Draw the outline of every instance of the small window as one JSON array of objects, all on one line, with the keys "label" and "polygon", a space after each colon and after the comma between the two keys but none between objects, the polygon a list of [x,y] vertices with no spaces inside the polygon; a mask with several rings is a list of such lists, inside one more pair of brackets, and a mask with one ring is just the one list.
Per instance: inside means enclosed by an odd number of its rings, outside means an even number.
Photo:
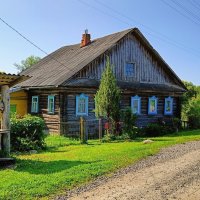
[{"label": "small window", "polygon": [[32,96],[31,112],[33,113],[38,113],[38,96]]},{"label": "small window", "polygon": [[53,95],[48,95],[48,113],[49,113],[53,114],[54,112],[54,100],[55,96]]},{"label": "small window", "polygon": [[17,109],[17,105],[15,104],[11,104],[10,106],[10,110],[11,114],[12,114],[16,113]]},{"label": "small window", "polygon": [[148,109],[148,114],[151,115],[156,115],[157,113],[157,103],[158,99],[154,96],[149,98]]},{"label": "small window", "polygon": [[173,98],[169,97],[167,98],[165,98],[165,103],[164,114],[167,115],[172,115],[173,113]]},{"label": "small window", "polygon": [[141,97],[137,96],[133,96],[135,97],[131,97],[131,107],[133,114],[140,114],[141,110]]},{"label": "small window", "polygon": [[88,96],[87,96],[83,94],[82,94],[78,96],[76,96],[76,115],[88,115]]},{"label": "small window", "polygon": [[134,77],[135,75],[135,63],[126,63],[125,69],[125,73],[126,77]]}]

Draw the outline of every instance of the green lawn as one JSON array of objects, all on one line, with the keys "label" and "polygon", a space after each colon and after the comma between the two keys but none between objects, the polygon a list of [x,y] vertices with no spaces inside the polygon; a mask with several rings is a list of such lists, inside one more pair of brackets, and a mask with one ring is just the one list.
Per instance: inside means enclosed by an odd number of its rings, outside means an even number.
[{"label": "green lawn", "polygon": [[37,199],[53,197],[55,195],[61,193],[66,189],[88,182],[98,176],[109,173],[117,169],[128,165],[146,156],[154,154],[160,150],[160,148],[179,143],[200,139],[200,130],[195,131],[181,132],[178,134],[180,135],[163,137],[151,138],[156,142],[144,145],[140,140],[131,142],[123,142],[105,143],[101,144],[97,141],[89,141],[89,145],[80,145],[78,141],[73,141],[63,137],[53,136],[49,136],[46,140],[48,146],[48,150],[37,154],[27,155],[20,155],[16,156],[17,160],[16,168],[12,169],[8,169],[0,170],[0,199]]}]

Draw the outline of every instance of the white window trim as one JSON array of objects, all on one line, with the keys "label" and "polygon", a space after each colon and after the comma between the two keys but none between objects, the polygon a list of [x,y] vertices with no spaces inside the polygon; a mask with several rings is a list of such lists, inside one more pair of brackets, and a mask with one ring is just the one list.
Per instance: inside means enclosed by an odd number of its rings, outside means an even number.
[{"label": "white window trim", "polygon": [[[140,115],[141,113],[141,96],[140,98],[137,94],[136,96],[132,96],[131,99],[131,109],[133,114]],[[138,111],[135,113],[133,113],[133,107],[134,103],[133,105],[134,100],[137,100],[138,102],[137,101],[138,105]]]},{"label": "white window trim", "polygon": [[[39,104],[38,100],[38,96],[32,96],[31,107],[31,113],[38,113],[38,108]],[[37,99],[36,104],[36,110],[34,110],[33,105],[33,99],[36,98]]]},{"label": "white window trim", "polygon": [[[47,109],[49,114],[54,114],[55,110],[55,95],[48,95],[48,108]],[[50,99],[53,99],[53,111],[49,111],[50,101]]]},{"label": "white window trim", "polygon": [[[173,115],[173,98],[169,96],[170,97],[165,98],[164,112],[164,115]],[[167,103],[165,102],[170,101],[170,112],[166,110],[167,108]]]},{"label": "white window trim", "polygon": [[[88,96],[84,94],[79,94],[81,95],[77,95],[76,98],[76,116],[88,116]],[[78,105],[80,97],[81,98],[85,98],[85,102],[86,106],[85,104],[86,111],[87,112],[83,113],[78,112]]]}]

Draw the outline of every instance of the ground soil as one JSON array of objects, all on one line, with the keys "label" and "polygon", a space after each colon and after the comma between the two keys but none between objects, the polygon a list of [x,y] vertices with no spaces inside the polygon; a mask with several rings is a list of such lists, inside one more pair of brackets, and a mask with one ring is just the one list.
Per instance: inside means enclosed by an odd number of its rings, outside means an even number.
[{"label": "ground soil", "polygon": [[131,200],[176,200],[200,200],[200,140],[195,142],[190,142],[185,144],[181,144],[161,150],[157,155],[151,156],[117,172],[111,177],[102,177],[85,186],[72,191],[68,191],[66,195],[59,196],[55,199],[63,200],[61,199],[80,200],[84,199],[91,200]]}]

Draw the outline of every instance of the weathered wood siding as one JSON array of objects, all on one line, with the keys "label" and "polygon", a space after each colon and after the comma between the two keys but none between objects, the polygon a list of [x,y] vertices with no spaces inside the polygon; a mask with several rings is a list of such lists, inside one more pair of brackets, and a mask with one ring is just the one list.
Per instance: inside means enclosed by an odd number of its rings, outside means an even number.
[{"label": "weathered wood siding", "polygon": [[[131,91],[126,91],[126,92],[122,94],[122,96],[120,104],[121,109],[124,109],[131,106],[131,96],[133,96],[137,95],[141,97],[141,113],[138,117],[137,122],[137,126],[142,127],[143,127],[150,123],[158,123],[159,118],[160,119],[164,119],[166,121],[170,121],[171,118],[179,116],[178,101],[179,97],[170,95],[173,97],[173,115],[168,116],[164,114],[164,110],[165,98],[169,96],[169,93],[159,95],[156,93],[135,93]],[[76,116],[76,95],[83,93],[89,97],[88,114],[88,116],[84,116],[85,121],[92,121],[88,127],[89,129],[94,130],[97,128],[98,124],[95,120],[95,115],[94,111],[95,105],[94,99],[95,91],[94,89],[84,89],[80,90],[79,88],[79,91],[69,91],[62,94],[63,98],[63,104],[61,122],[65,123],[61,124],[61,133],[71,136],[78,135],[79,133],[79,126],[80,116]],[[156,96],[158,99],[158,111],[157,115],[148,115],[148,98],[152,96]]]},{"label": "weathered wood siding", "polygon": [[[141,97],[141,113],[137,118],[137,126],[140,127],[145,127],[147,124],[152,123],[158,123],[158,120],[161,119],[165,120],[167,123],[173,117],[177,117],[179,116],[179,112],[177,104],[178,100],[178,97],[173,97],[173,115],[164,115],[165,98],[169,96],[163,96],[155,94],[149,94],[151,95],[143,94],[136,94],[132,93],[134,94],[125,94],[122,96],[121,105],[121,109],[124,109],[131,106],[131,96],[133,96],[137,95]],[[150,96],[156,96],[158,99],[157,115],[149,115],[148,112],[148,105],[149,97],[152,97]]]},{"label": "weathered wood siding", "polygon": [[[29,91],[28,102],[28,112],[32,114],[32,115],[39,116],[44,119],[46,125],[46,129],[51,133],[59,133],[60,131],[60,113],[59,115],[60,109],[60,99],[58,91],[40,90],[35,90],[30,92]],[[48,111],[48,95],[54,95],[55,97],[54,101],[55,103],[55,110],[54,114],[49,114]],[[32,96],[38,96],[39,104],[38,113],[31,113],[31,108]]]},{"label": "weathered wood siding", "polygon": [[[106,60],[106,55],[109,55],[111,64],[114,66],[113,71],[117,80],[123,81],[138,82],[156,83],[161,84],[173,84],[173,80],[171,80],[170,76],[166,72],[163,66],[161,66],[142,44],[138,41],[136,37],[131,34],[129,34],[118,43],[112,50],[107,52],[99,58],[95,60],[84,68],[77,74],[72,78],[82,78],[101,79],[102,72],[104,71]],[[136,64],[135,76],[130,78],[125,76],[125,66],[126,62],[132,62]]]}]

